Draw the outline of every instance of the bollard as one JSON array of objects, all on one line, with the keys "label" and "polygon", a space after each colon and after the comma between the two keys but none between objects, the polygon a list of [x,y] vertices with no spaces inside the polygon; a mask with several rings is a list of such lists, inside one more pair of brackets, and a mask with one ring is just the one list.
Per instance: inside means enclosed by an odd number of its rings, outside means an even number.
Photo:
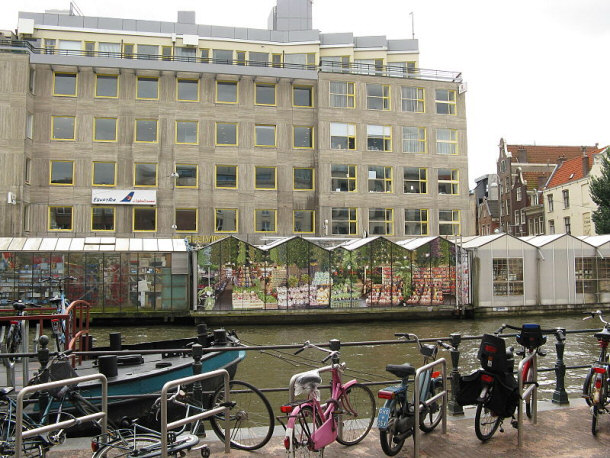
[{"label": "bollard", "polygon": [[458,348],[461,341],[461,333],[450,333],[452,349],[450,352],[451,356],[452,367],[450,375],[451,385],[451,396],[448,403],[448,411],[453,416],[457,416],[464,415],[463,407],[458,404],[456,400],[459,387],[460,374],[458,369],[459,364],[460,352]]},{"label": "bollard", "polygon": [[565,346],[566,332],[565,328],[557,328],[555,336],[557,340],[555,345],[556,347],[557,358],[555,366],[556,382],[556,388],[553,394],[552,402],[562,405],[565,404],[569,404],[569,401],[567,393],[565,389],[565,381],[566,367],[563,360]]},{"label": "bollard", "polygon": [[[39,362],[40,366],[38,373],[42,373],[42,372],[47,366],[50,359],[50,353],[48,347],[49,341],[49,337],[45,335],[41,335],[38,339],[38,343],[39,347],[37,353],[37,358]],[[49,396],[50,396],[48,391],[43,391],[39,393],[38,406],[40,412],[44,412],[49,402]]]}]

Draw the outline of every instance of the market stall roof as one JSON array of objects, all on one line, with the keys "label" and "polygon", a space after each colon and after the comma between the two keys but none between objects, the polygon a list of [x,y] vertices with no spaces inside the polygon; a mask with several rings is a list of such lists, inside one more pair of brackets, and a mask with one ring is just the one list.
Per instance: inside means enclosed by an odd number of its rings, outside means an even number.
[{"label": "market stall roof", "polygon": [[597,248],[598,248],[603,245],[610,242],[610,234],[606,234],[602,235],[588,236],[583,236],[577,237],[589,244]]},{"label": "market stall roof", "polygon": [[262,246],[258,246],[256,247],[262,250],[265,251],[271,250],[271,249],[288,242],[293,239],[300,238],[297,236],[289,236],[291,237],[286,237],[275,240],[270,243],[267,244]]},{"label": "market stall roof", "polygon": [[43,238],[9,237],[0,239],[0,251],[21,252],[48,252],[52,251],[63,252],[100,251],[98,252],[117,251],[142,252],[187,252],[184,239],[150,239],[128,238],[102,237],[72,238],[59,238],[49,237]]},{"label": "market stall roof", "polygon": [[513,237],[505,233],[498,233],[484,236],[480,236],[463,243],[462,247],[468,249],[471,248],[477,248],[503,237]]},{"label": "market stall roof", "polygon": [[422,237],[406,239],[401,241],[397,242],[398,245],[408,250],[413,251],[439,237],[435,236],[425,236],[427,237]]},{"label": "market stall roof", "polygon": [[531,236],[519,237],[519,239],[537,247],[541,247],[558,239],[569,235],[564,233],[558,234],[543,235],[535,236]]},{"label": "market stall roof", "polygon": [[373,237],[368,237],[357,239],[351,240],[338,245],[334,248],[341,248],[345,249],[349,251],[353,251],[373,241],[384,237],[377,236]]}]

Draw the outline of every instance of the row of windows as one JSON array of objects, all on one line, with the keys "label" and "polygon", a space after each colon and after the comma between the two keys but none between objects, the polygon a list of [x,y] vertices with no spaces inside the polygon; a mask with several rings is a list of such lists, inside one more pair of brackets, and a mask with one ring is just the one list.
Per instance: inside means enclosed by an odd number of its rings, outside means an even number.
[{"label": "row of windows", "polygon": [[[330,191],[339,192],[354,192],[358,190],[357,165],[331,164],[331,172]],[[367,166],[367,182],[368,192],[377,193],[393,193],[393,166]],[[403,193],[428,194],[428,168],[413,167],[403,167]],[[75,185],[75,173],[74,160],[50,160],[49,185],[70,186]],[[158,163],[135,163],[133,169],[133,184],[137,187],[158,187]],[[117,182],[117,168],[115,162],[101,162],[92,163],[92,186],[115,186]],[[198,165],[177,163],[172,174],[177,188],[199,188]],[[438,194],[459,195],[459,169],[439,168],[437,174]],[[278,186],[277,166],[254,166],[254,188],[260,190],[276,190]],[[215,165],[215,187],[222,189],[238,189],[238,165]],[[314,167],[293,167],[293,191],[310,191],[315,189],[315,180]]]},{"label": "row of windows", "polygon": [[[330,148],[341,150],[357,150],[357,124],[330,122]],[[366,151],[392,152],[392,126],[384,125],[366,125]],[[426,127],[402,127],[402,153],[428,153]],[[93,124],[93,140],[97,142],[116,142],[118,138],[118,118],[108,117],[95,117]],[[76,121],[75,116],[52,116],[51,140],[68,141],[75,141]],[[175,144],[199,145],[199,120],[175,120]],[[458,131],[453,129],[439,128],[435,130],[437,154],[458,155]],[[136,119],[134,127],[134,140],[138,143],[158,143],[158,119]],[[238,146],[239,123],[215,122],[215,146]],[[277,126],[273,124],[254,124],[254,147],[277,147]],[[314,126],[293,126],[292,147],[299,149],[314,149]],[[26,128],[26,137],[32,138],[30,119]]]},{"label": "row of windows", "polygon": [[[358,209],[351,207],[336,207],[331,210],[330,231],[336,235],[358,235]],[[394,235],[394,208],[368,208],[368,233],[372,235]],[[429,231],[428,209],[404,209],[404,235],[428,235]],[[132,232],[157,232],[157,209],[149,207],[132,207]],[[49,206],[48,230],[53,231],[73,231],[73,206]],[[115,207],[96,206],[91,208],[91,232],[108,231],[115,231]],[[239,225],[239,209],[227,209],[215,208],[214,213],[214,224],[215,232],[226,233],[237,233]],[[173,229],[179,232],[198,232],[198,208],[176,208]],[[440,235],[460,235],[460,210],[438,210],[438,226]],[[254,209],[254,222],[255,232],[277,232],[277,209]],[[315,210],[293,210],[293,219],[292,228],[294,233],[315,233]]]},{"label": "row of windows", "polygon": [[[570,199],[569,190],[565,189],[567,190],[562,190],[562,194],[563,206],[564,209],[568,209],[570,206]],[[547,211],[549,212],[553,212],[554,210],[554,203],[553,194],[548,193],[550,194],[547,194]]]}]

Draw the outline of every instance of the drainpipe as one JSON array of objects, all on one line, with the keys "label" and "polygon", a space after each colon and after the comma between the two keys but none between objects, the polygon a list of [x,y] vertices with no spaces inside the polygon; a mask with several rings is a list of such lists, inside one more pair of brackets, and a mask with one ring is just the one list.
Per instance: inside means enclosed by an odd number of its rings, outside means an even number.
[{"label": "drainpipe", "polygon": [[536,279],[537,283],[536,288],[536,301],[539,306],[541,305],[541,280],[540,276],[541,270],[541,262],[545,261],[545,259],[542,253],[540,248],[537,249],[538,257],[537,255],[536,271],[537,269],[536,275]]}]

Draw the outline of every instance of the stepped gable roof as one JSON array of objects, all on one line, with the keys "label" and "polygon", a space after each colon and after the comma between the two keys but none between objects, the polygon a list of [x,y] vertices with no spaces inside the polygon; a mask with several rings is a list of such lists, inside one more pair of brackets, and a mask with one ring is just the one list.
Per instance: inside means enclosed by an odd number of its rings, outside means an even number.
[{"label": "stepped gable roof", "polygon": [[[567,160],[582,155],[582,146],[555,146],[533,145],[506,145],[507,150],[511,153],[515,161],[515,162],[538,163],[542,164],[551,163],[556,163],[558,158],[564,156]],[[585,146],[587,153],[599,149],[594,146]],[[526,160],[522,162],[521,151],[525,149]]]},{"label": "stepped gable roof", "polygon": [[557,167],[551,176],[547,184],[546,188],[550,188],[579,180],[587,176],[593,165],[593,156],[603,151],[603,149],[595,149],[596,150],[587,153],[587,159],[588,163],[587,167],[587,171],[583,170],[583,156],[582,155],[564,162]]}]

